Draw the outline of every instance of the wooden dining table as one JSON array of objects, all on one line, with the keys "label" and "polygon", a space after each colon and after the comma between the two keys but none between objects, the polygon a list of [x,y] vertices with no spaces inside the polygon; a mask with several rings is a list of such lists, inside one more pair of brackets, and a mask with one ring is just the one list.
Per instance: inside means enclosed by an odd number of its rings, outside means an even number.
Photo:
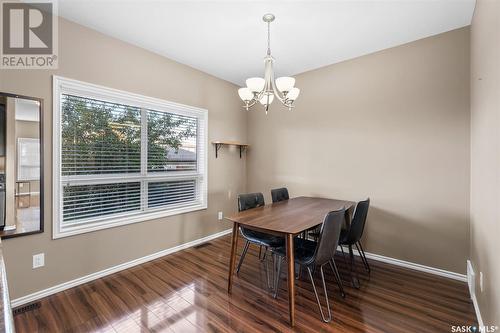
[{"label": "wooden dining table", "polygon": [[328,212],[342,209],[346,209],[346,223],[349,223],[351,215],[356,203],[351,201],[312,197],[299,197],[239,212],[225,219],[233,222],[233,226],[228,281],[228,293],[231,293],[237,252],[239,228],[242,227],[284,237],[285,238],[288,272],[289,319],[292,327],[295,325],[295,285],[294,244],[293,240],[295,236],[322,223],[324,218]]}]

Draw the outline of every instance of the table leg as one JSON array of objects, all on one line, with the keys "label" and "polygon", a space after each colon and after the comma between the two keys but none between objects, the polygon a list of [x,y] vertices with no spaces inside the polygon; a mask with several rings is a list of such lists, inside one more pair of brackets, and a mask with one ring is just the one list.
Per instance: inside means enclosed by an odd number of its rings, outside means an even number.
[{"label": "table leg", "polygon": [[295,323],[294,319],[295,313],[295,280],[294,265],[295,267],[294,258],[294,249],[293,234],[286,234],[286,246],[288,266],[288,283],[289,303],[289,307],[290,325],[293,327]]},{"label": "table leg", "polygon": [[239,225],[238,223],[234,223],[233,228],[232,235],[231,252],[229,265],[228,286],[228,293],[231,293],[232,283],[233,278],[234,274],[234,269],[235,265],[237,248],[239,229]]}]

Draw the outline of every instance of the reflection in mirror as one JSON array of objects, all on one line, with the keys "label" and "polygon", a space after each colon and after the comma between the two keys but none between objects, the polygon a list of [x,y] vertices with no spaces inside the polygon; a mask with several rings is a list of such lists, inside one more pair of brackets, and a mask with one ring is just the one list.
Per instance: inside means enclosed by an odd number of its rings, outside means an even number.
[{"label": "reflection in mirror", "polygon": [[19,97],[12,95],[0,94],[0,228],[2,237],[38,232],[42,230],[40,214],[41,174],[40,120],[41,110],[40,100]]}]

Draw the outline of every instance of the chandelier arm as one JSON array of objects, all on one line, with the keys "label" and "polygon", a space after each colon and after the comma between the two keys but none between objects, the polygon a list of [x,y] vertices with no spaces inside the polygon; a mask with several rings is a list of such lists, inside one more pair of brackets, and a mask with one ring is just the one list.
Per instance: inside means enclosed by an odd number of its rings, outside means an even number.
[{"label": "chandelier arm", "polygon": [[272,77],[271,82],[271,86],[274,94],[278,99],[281,103],[287,106],[288,106],[286,96],[279,91],[276,87],[274,77]]},{"label": "chandelier arm", "polygon": [[248,103],[249,104],[244,106],[248,108],[249,108],[256,104],[257,100],[254,99],[252,100]]},{"label": "chandelier arm", "polygon": [[255,102],[251,105],[253,105],[257,102],[260,101],[260,100],[264,95],[266,89],[264,88],[263,90],[257,93],[254,93],[254,98],[251,100]]},{"label": "chandelier arm", "polygon": [[285,104],[284,102],[284,98],[276,87],[275,82],[273,65],[274,59],[269,54],[265,59],[265,76],[266,84],[263,91],[272,92],[281,103]]}]

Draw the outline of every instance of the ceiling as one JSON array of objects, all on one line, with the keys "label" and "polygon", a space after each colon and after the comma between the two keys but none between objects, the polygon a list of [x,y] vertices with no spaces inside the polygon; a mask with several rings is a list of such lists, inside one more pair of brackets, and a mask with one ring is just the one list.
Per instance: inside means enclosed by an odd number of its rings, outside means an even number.
[{"label": "ceiling", "polygon": [[266,26],[262,19],[263,14],[270,12],[277,16],[271,27],[271,42],[272,54],[276,58],[275,69],[278,76],[289,76],[458,28],[470,25],[476,0],[460,0],[322,1],[165,1],[59,0],[59,14],[68,19],[128,42],[239,85],[243,85],[246,78],[254,76],[263,76],[263,60],[266,50]]}]

